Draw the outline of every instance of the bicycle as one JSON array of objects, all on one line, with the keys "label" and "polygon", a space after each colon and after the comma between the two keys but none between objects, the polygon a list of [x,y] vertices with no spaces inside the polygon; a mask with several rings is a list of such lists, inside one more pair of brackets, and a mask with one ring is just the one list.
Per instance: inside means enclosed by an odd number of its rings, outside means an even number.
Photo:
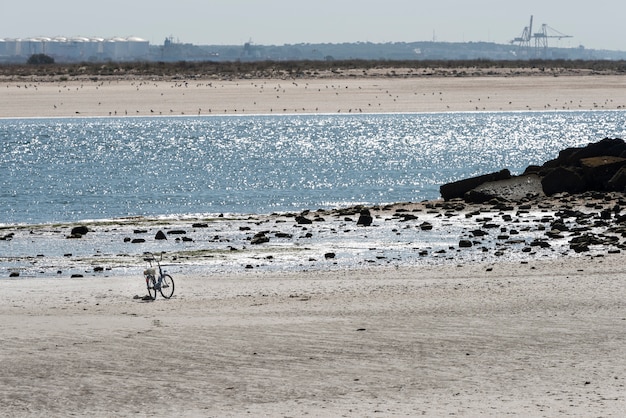
[{"label": "bicycle", "polygon": [[[160,254],[160,258],[158,260],[153,253],[145,253],[149,256],[143,259],[150,264],[150,267],[144,271],[144,275],[149,296],[151,300],[155,300],[157,295],[157,289],[161,294],[164,299],[170,299],[174,292],[175,286],[173,278],[162,269],[161,262],[163,257],[163,253]],[[157,264],[158,270],[158,278],[156,270],[153,266],[153,262]]]}]

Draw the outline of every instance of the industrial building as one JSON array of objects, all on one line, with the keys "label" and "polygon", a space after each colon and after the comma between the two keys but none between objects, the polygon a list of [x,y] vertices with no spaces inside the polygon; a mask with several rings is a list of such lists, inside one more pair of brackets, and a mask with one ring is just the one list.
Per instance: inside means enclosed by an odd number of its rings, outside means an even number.
[{"label": "industrial building", "polygon": [[100,61],[134,61],[147,59],[149,55],[149,41],[137,37],[115,38],[59,37],[36,37],[24,39],[0,39],[0,62],[15,62],[24,61],[34,54],[45,54],[59,62]]}]

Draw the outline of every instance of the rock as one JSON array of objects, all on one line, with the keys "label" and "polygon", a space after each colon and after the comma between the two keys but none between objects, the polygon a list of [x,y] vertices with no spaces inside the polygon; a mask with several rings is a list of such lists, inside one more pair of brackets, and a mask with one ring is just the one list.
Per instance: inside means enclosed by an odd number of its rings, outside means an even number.
[{"label": "rock", "polygon": [[9,277],[19,277],[20,275],[20,273],[18,272],[11,272],[9,275]]},{"label": "rock", "polygon": [[467,248],[472,247],[473,244],[472,243],[470,240],[460,240],[459,243],[459,247],[462,248]]},{"label": "rock", "polygon": [[570,193],[578,193],[586,190],[586,185],[585,185],[582,177],[573,169],[561,167],[557,167],[549,172],[542,178],[541,182],[544,193],[549,196],[559,193],[565,192]]},{"label": "rock", "polygon": [[251,240],[251,244],[256,245],[269,242],[270,238],[266,236],[265,232],[259,232],[253,236]]},{"label": "rock", "polygon": [[552,246],[547,242],[547,241],[539,239],[534,239],[530,244],[531,247],[537,247],[537,246],[541,248],[548,248]]},{"label": "rock", "polygon": [[140,243],[144,243],[145,241],[145,239],[141,238],[136,238],[131,240],[131,243],[135,244]]},{"label": "rock", "polygon": [[574,147],[565,149],[559,152],[558,157],[545,163],[541,168],[546,169],[568,166],[578,166],[581,159],[602,156],[607,156],[626,157],[626,144],[622,139],[616,138],[605,138],[595,143],[590,143],[584,147]]},{"label": "rock", "polygon": [[182,230],[171,230],[166,233],[169,235],[185,235],[186,233],[186,231]]},{"label": "rock", "polygon": [[488,232],[478,229],[470,231],[470,233],[475,237],[480,237],[484,236],[489,235]]},{"label": "rock", "polygon": [[529,196],[535,197],[543,195],[543,190],[541,184],[541,178],[535,174],[530,174],[526,175],[516,176],[506,179],[486,182],[467,192],[463,197],[466,202],[479,204],[487,202],[495,199],[494,204],[500,207],[505,207],[503,201],[519,201]]},{"label": "rock", "polygon": [[599,156],[595,157],[585,158],[580,160],[580,166],[582,167],[588,189],[589,190],[598,190],[600,191],[609,190],[610,184],[609,186],[610,181],[622,168],[626,167],[626,158],[611,156]]},{"label": "rock", "polygon": [[163,231],[159,230],[156,234],[155,236],[155,240],[167,240],[167,238]]},{"label": "rock", "polygon": [[475,188],[487,182],[510,179],[511,175],[509,169],[503,169],[501,171],[452,182],[440,186],[440,193],[445,201],[456,198],[463,198],[466,193]]},{"label": "rock", "polygon": [[431,230],[433,229],[433,225],[431,223],[424,221],[426,222],[422,222],[419,226],[421,230],[426,231]]},{"label": "rock", "polygon": [[86,235],[89,231],[87,227],[85,226],[77,226],[71,229],[71,235]]},{"label": "rock", "polygon": [[206,223],[193,223],[192,226],[192,228],[208,228],[208,224]]},{"label": "rock", "polygon": [[368,209],[363,209],[360,213],[359,217],[357,221],[357,225],[368,226],[372,225],[373,219]]},{"label": "rock", "polygon": [[408,213],[404,213],[400,215],[399,214],[400,219],[399,222],[407,222],[412,220],[416,220],[419,218],[416,215]]},{"label": "rock", "polygon": [[305,217],[306,216],[298,215],[300,216],[296,216],[295,220],[297,224],[312,224],[313,222],[312,220]]},{"label": "rock", "polygon": [[334,252],[329,252],[324,254],[325,259],[334,259],[336,255]]},{"label": "rock", "polygon": [[621,167],[613,176],[608,182],[607,186],[609,190],[621,192],[626,192],[626,167]]}]

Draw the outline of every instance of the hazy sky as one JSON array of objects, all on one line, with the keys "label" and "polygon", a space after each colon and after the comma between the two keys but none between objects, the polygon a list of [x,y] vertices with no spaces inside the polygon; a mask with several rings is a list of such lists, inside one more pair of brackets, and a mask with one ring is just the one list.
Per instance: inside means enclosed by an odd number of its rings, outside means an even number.
[{"label": "hazy sky", "polygon": [[518,36],[529,23],[530,15],[534,15],[534,33],[544,23],[564,34],[574,37],[560,40],[552,39],[550,45],[565,47],[583,46],[596,49],[626,50],[626,2],[622,0],[474,0],[310,0],[306,1],[288,0],[197,0],[111,0],[96,2],[81,0],[5,0],[0,8],[0,38],[24,38],[38,36],[85,36],[90,37],[137,36],[149,40],[151,44],[161,44],[168,35],[183,43],[206,44],[242,44],[250,40],[257,44],[333,43],[367,41],[376,43],[401,41],[405,42],[434,40],[448,42],[487,41],[505,43]]}]

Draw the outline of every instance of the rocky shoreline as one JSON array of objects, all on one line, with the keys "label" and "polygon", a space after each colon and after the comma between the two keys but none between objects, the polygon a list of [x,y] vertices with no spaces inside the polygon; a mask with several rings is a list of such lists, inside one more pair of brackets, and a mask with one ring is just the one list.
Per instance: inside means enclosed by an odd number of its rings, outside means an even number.
[{"label": "rocky shoreline", "polygon": [[580,255],[601,256],[626,250],[626,196],[624,192],[624,171],[626,167],[626,146],[622,139],[605,139],[585,147],[562,150],[557,158],[537,167],[530,167],[521,176],[510,176],[507,170],[441,186],[443,200],[345,208],[264,215],[222,215],[168,219],[133,218],[75,224],[3,226],[0,230],[0,245],[6,255],[0,259],[0,277],[105,275],[114,270],[132,270],[142,267],[144,252],[165,252],[169,263],[176,272],[200,271],[210,275],[249,270],[264,271],[347,269],[379,266],[477,262],[492,263],[515,260],[526,263],[543,258]]}]

